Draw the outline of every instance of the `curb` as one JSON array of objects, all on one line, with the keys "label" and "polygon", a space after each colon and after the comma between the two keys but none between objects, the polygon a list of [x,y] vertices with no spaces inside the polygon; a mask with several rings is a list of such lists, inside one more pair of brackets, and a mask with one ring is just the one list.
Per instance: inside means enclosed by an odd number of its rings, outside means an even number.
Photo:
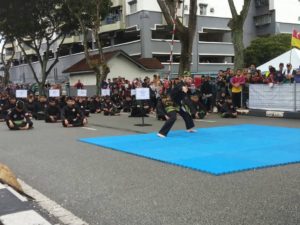
[{"label": "curb", "polygon": [[250,109],[249,109],[240,109],[236,111],[241,115],[252,116],[260,117],[277,118],[296,119],[300,119],[300,112],[281,111],[271,110]]}]

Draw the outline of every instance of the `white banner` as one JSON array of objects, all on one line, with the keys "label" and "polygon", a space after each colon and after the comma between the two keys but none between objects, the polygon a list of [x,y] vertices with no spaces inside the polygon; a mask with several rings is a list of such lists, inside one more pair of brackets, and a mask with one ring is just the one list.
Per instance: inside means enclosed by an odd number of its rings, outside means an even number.
[{"label": "white banner", "polygon": [[49,97],[59,97],[60,95],[60,90],[58,89],[50,89],[49,92]]},{"label": "white banner", "polygon": [[77,96],[82,97],[86,97],[87,95],[87,90],[85,89],[78,89],[77,92]]},{"label": "white banner", "polygon": [[28,94],[28,91],[26,90],[16,90],[16,97],[19,98],[27,98]]},{"label": "white banner", "polygon": [[136,91],[136,100],[149,100],[150,98],[150,89],[148,88],[137,88],[135,89]]},{"label": "white banner", "polygon": [[274,110],[291,111],[300,110],[300,84],[276,84],[272,85],[260,84],[251,84],[249,88],[249,108],[252,109]]},{"label": "white banner", "polygon": [[110,89],[101,89],[101,96],[110,96]]}]

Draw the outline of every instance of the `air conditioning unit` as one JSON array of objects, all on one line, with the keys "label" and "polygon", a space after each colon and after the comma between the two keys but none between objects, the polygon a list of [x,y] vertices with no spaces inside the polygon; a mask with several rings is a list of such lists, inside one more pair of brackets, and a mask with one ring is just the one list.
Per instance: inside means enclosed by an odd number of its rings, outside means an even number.
[{"label": "air conditioning unit", "polygon": [[214,8],[210,8],[210,12],[213,13],[214,13],[215,9]]}]

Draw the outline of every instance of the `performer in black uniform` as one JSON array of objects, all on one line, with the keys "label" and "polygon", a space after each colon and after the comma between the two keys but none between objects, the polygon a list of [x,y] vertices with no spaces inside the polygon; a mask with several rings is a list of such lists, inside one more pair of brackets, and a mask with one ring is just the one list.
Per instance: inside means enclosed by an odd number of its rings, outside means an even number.
[{"label": "performer in black uniform", "polygon": [[188,76],[183,76],[185,77],[182,77],[180,82],[172,89],[171,94],[169,97],[167,97],[165,101],[163,99],[162,104],[162,108],[158,109],[161,113],[165,115],[166,121],[162,128],[160,130],[157,135],[162,138],[166,137],[168,133],[174,124],[177,118],[177,112],[184,119],[187,131],[188,132],[196,132],[196,130],[193,130],[194,124],[190,111],[189,107],[183,102],[185,102],[185,98],[188,98],[188,84],[192,83],[192,78]]},{"label": "performer in black uniform", "polygon": [[67,104],[64,108],[62,114],[62,125],[65,127],[78,127],[83,126],[87,124],[87,120],[82,111],[75,105],[75,101],[72,97],[68,97],[67,100]]},{"label": "performer in black uniform", "polygon": [[61,120],[61,111],[56,101],[56,99],[51,97],[50,99],[49,97],[49,102],[47,108],[45,110],[45,122],[48,123],[53,123],[57,122]]},{"label": "performer in black uniform", "polygon": [[33,124],[29,117],[29,115],[26,111],[24,102],[19,100],[19,101],[16,102],[16,104],[15,108],[10,109],[7,116],[6,121],[7,125],[10,130],[27,130],[32,128]]}]

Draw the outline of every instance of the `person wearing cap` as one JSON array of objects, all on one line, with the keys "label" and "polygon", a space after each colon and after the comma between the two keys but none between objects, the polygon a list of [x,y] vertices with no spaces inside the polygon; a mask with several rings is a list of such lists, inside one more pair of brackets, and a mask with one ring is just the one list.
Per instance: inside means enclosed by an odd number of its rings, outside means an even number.
[{"label": "person wearing cap", "polygon": [[190,112],[190,108],[185,104],[186,100],[187,97],[188,99],[188,85],[190,85],[192,81],[192,79],[189,74],[185,74],[181,77],[181,81],[171,90],[171,94],[167,97],[165,101],[163,100],[162,100],[164,108],[165,109],[160,109],[159,111],[165,115],[166,120],[163,126],[157,134],[160,137],[165,138],[171,129],[175,122],[177,118],[177,113],[182,117],[185,123],[186,128],[187,132],[195,132],[197,131],[192,128],[195,126]]},{"label": "person wearing cap", "polygon": [[29,115],[25,109],[25,105],[24,102],[19,100],[19,101],[16,102],[16,107],[10,110],[9,111],[6,119],[6,123],[9,129],[12,130],[27,130],[33,128],[33,124],[31,120],[30,119]]},{"label": "person wearing cap", "polygon": [[49,98],[49,102],[48,105],[45,110],[45,122],[48,123],[55,123],[61,120],[61,111],[57,103],[55,98]]},{"label": "person wearing cap", "polygon": [[66,102],[66,106],[64,108],[62,112],[62,125],[65,127],[79,127],[83,126],[87,124],[87,120],[82,111],[75,105],[75,101],[72,97],[68,97]]}]

